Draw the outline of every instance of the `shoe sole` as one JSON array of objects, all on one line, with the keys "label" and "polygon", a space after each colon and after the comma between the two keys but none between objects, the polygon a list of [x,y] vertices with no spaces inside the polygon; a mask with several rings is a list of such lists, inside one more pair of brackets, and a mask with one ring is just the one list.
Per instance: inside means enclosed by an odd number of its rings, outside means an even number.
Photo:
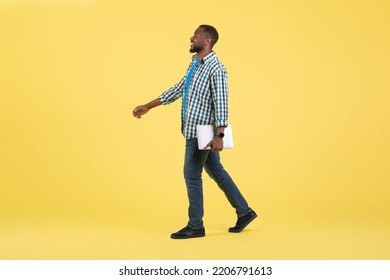
[{"label": "shoe sole", "polygon": [[249,220],[238,230],[229,229],[229,232],[234,233],[238,233],[245,229],[254,219],[258,217],[257,214],[254,216]]},{"label": "shoe sole", "polygon": [[172,239],[188,239],[195,238],[204,237],[205,235],[205,234],[203,235],[189,236],[177,237],[171,236]]}]

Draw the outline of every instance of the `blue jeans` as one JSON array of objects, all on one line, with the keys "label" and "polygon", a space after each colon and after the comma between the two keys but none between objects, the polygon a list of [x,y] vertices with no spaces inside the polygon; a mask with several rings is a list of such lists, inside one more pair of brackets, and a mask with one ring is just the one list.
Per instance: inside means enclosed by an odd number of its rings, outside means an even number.
[{"label": "blue jeans", "polygon": [[208,174],[217,184],[224,193],[232,206],[236,211],[238,217],[244,216],[251,211],[246,201],[233,181],[220,162],[220,157],[219,152],[212,152],[209,150],[199,150],[197,140],[195,137],[194,139],[187,139],[186,144],[184,170],[184,175],[189,202],[189,207],[188,211],[189,219],[188,226],[195,229],[203,227],[203,217],[204,213],[203,202],[202,173],[203,167]]}]

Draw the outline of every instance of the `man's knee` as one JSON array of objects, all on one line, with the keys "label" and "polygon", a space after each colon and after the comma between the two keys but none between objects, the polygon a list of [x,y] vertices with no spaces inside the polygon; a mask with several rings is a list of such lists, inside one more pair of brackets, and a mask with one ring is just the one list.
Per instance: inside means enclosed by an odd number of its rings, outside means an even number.
[{"label": "man's knee", "polygon": [[185,167],[184,168],[184,178],[186,182],[191,182],[199,180],[201,180],[202,176],[202,172],[196,171],[191,168]]}]

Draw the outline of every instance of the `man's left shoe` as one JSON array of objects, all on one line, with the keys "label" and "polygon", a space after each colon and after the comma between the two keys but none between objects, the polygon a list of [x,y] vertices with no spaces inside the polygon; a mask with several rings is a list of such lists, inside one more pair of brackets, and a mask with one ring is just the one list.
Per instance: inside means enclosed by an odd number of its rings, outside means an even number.
[{"label": "man's left shoe", "polygon": [[204,237],[205,235],[205,231],[204,227],[203,227],[199,229],[194,229],[188,226],[186,226],[186,227],[175,233],[171,234],[171,238],[174,239],[184,239],[200,237]]},{"label": "man's left shoe", "polygon": [[252,211],[242,217],[239,217],[237,221],[236,226],[234,227],[229,228],[229,232],[235,233],[239,233],[240,232],[254,220],[257,216],[257,215],[252,209]]}]

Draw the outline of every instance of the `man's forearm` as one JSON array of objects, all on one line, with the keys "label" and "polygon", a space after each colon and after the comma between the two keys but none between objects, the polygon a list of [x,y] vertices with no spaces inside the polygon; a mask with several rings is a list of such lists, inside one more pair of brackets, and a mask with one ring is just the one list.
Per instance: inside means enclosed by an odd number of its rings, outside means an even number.
[{"label": "man's forearm", "polygon": [[143,106],[146,106],[149,110],[160,105],[162,105],[162,104],[159,98],[157,98],[148,103]]}]

